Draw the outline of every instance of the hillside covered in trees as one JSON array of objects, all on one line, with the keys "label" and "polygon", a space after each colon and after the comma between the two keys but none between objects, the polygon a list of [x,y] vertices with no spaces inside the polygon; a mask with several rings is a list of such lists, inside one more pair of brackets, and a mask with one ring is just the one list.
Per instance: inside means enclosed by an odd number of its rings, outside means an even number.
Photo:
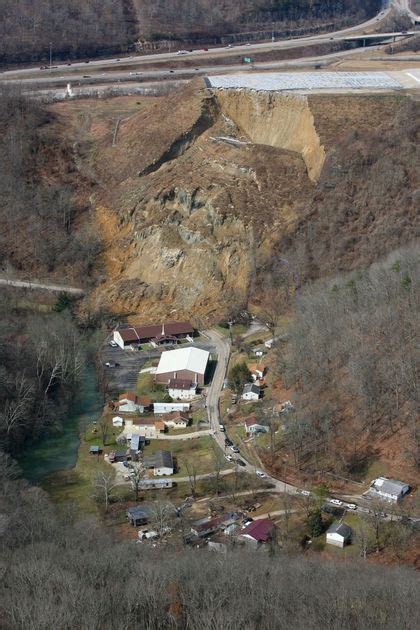
[{"label": "hillside covered in trees", "polygon": [[103,54],[125,50],[139,38],[146,41],[172,38],[180,42],[211,41],[218,42],[223,34],[250,31],[271,30],[273,20],[278,31],[296,28],[315,28],[338,20],[340,24],[345,20],[357,21],[375,13],[381,5],[380,0],[298,0],[217,0],[213,2],[206,0],[83,0],[57,0],[52,3],[48,0],[3,0],[0,4],[0,63],[48,59],[50,44],[55,58],[59,57],[72,58],[85,55]]},{"label": "hillside covered in trees", "polygon": [[240,549],[224,555],[197,550],[159,546],[155,549],[123,540],[100,529],[91,521],[78,521],[70,508],[60,518],[43,492],[16,478],[16,469],[3,455],[0,470],[1,537],[0,546],[2,561],[0,591],[2,626],[5,630],[28,627],[38,630],[55,627],[76,629],[109,628],[120,630],[130,627],[148,630],[185,628],[209,630],[261,629],[308,630],[396,630],[414,629],[420,611],[418,597],[419,575],[408,568],[384,568],[349,562],[342,564],[310,560],[304,557],[292,557],[281,551],[250,553]]}]

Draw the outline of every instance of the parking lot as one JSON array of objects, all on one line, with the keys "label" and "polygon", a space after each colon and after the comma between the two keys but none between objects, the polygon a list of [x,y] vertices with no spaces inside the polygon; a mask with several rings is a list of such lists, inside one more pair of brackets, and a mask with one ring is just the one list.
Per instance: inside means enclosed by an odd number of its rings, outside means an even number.
[{"label": "parking lot", "polygon": [[[109,339],[102,349],[102,360],[103,364],[110,362],[119,364],[119,366],[114,368],[109,368],[105,367],[105,374],[110,392],[120,392],[135,389],[137,382],[139,372],[146,363],[153,359],[158,359],[164,350],[170,350],[173,346],[167,346],[157,349],[153,348],[148,344],[143,346],[141,350],[123,350],[119,347],[114,348],[110,346]],[[194,343],[194,346],[208,351],[214,354],[215,348],[211,341],[203,337],[199,337]],[[182,344],[177,347],[184,347],[191,344]]]}]

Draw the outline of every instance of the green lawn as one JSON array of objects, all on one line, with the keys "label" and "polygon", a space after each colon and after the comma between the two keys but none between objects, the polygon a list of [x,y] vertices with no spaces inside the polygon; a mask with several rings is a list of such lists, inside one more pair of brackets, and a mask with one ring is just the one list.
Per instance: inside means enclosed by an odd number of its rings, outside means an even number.
[{"label": "green lawn", "polygon": [[[152,440],[150,444],[145,447],[144,454],[147,455],[161,449],[171,451],[173,455],[177,460],[178,467],[178,471],[172,478],[184,477],[188,475],[185,465],[185,461],[189,462],[196,467],[197,474],[204,474],[214,471],[214,455],[213,447],[215,443],[211,436],[205,436],[197,438],[193,438],[189,440]],[[229,462],[223,459],[222,468],[230,468]]]},{"label": "green lawn", "polygon": [[142,396],[140,395],[147,396],[158,402],[164,401],[167,397],[167,393],[164,387],[155,383],[154,379],[154,375],[149,373],[140,373],[137,380],[136,391],[137,395]]}]

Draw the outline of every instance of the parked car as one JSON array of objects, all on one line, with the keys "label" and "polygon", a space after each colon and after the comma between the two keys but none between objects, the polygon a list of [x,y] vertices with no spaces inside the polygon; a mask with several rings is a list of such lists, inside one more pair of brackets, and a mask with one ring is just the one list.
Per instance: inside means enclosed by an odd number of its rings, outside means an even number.
[{"label": "parked car", "polygon": [[265,478],[266,476],[266,475],[263,471],[259,470],[256,470],[256,475],[260,477],[261,478]]},{"label": "parked car", "polygon": [[306,490],[301,490],[300,493],[301,495],[306,496],[310,496],[311,492],[310,494],[310,491]]},{"label": "parked car", "polygon": [[242,460],[238,458],[237,460],[236,458],[236,462],[239,466],[244,467],[246,466],[246,463]]},{"label": "parked car", "polygon": [[188,54],[189,51],[187,50],[178,50],[176,54],[179,55],[184,55]]},{"label": "parked car", "polygon": [[357,510],[358,507],[357,504],[352,503],[348,503],[347,505],[346,503],[346,507],[351,510]]},{"label": "parked car", "polygon": [[110,361],[105,363],[105,366],[109,368],[115,368],[120,367],[120,364],[115,362]]},{"label": "parked car", "polygon": [[245,517],[242,521],[242,527],[246,527],[249,523],[253,522],[253,519],[250,517]]},{"label": "parked car", "polygon": [[341,504],[343,504],[341,500],[337,499],[330,499],[329,502],[334,505],[341,506],[343,505]]},{"label": "parked car", "polygon": [[221,432],[225,432],[225,426],[223,424],[219,424],[219,429]]},{"label": "parked car", "polygon": [[240,452],[238,447],[232,444],[230,447],[230,448],[234,453],[238,453]]},{"label": "parked car", "polygon": [[114,348],[118,347],[118,345],[114,340],[110,340],[109,343],[110,346]]},{"label": "parked car", "polygon": [[230,447],[234,444],[233,443],[227,436],[225,438],[225,442],[226,446]]},{"label": "parked car", "polygon": [[227,454],[226,453],[225,458],[226,460],[230,462],[233,461],[233,457],[231,455]]}]

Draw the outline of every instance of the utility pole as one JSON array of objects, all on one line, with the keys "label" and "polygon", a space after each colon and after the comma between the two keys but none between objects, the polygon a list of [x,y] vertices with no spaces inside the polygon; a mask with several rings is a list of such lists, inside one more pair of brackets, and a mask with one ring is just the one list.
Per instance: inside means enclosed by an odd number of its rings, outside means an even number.
[{"label": "utility pole", "polygon": [[51,73],[52,67],[52,42],[50,42],[49,47],[49,67]]}]

